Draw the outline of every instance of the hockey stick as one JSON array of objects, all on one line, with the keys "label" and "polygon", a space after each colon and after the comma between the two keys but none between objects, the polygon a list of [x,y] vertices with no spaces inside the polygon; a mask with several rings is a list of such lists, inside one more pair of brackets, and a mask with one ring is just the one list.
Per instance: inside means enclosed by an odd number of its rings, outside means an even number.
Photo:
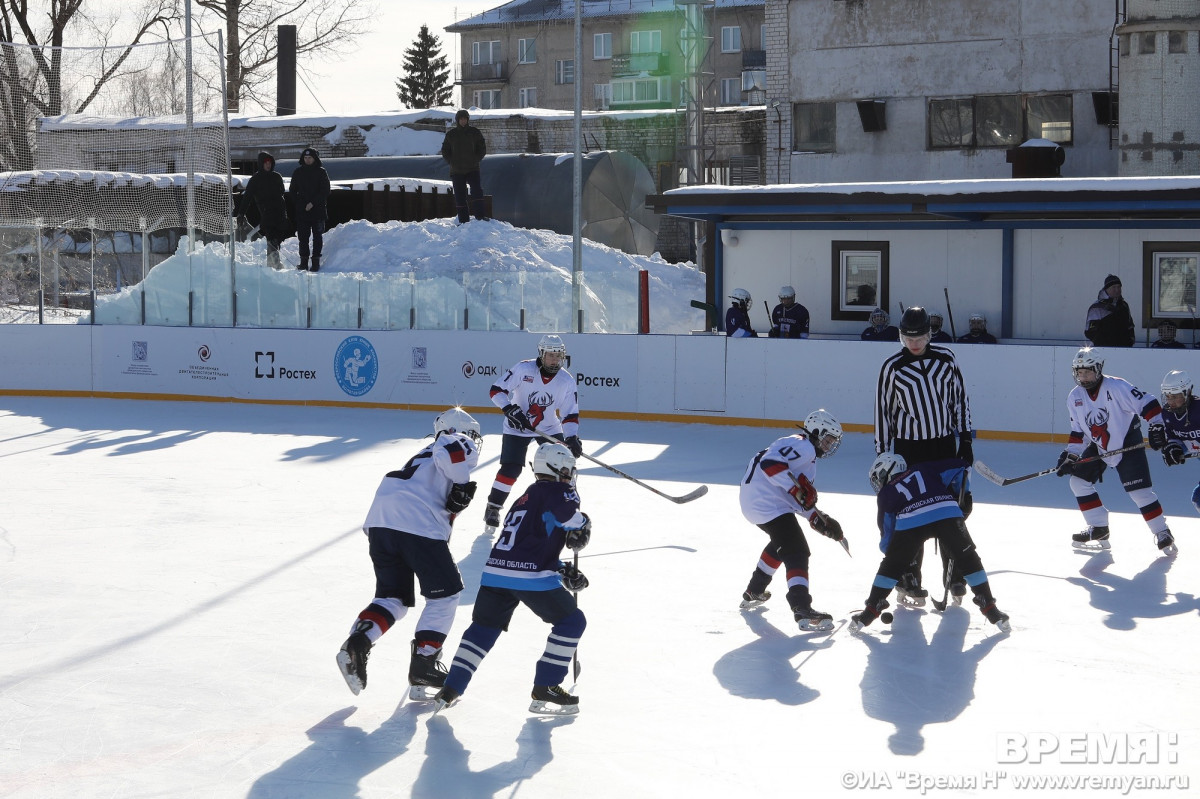
[{"label": "hockey stick", "polygon": [[940,602],[936,599],[932,600],[933,607],[939,612],[944,612],[947,606],[949,594],[949,587],[953,578],[955,563],[954,557],[950,556],[947,561],[943,580],[944,586],[944,590],[943,597]]},{"label": "hockey stick", "polygon": [[[977,472],[988,480],[1002,487],[1058,472],[1058,466],[1053,467],[1036,472],[1016,477],[1008,478],[1002,477],[980,460],[974,461],[974,467]],[[1102,454],[1074,461],[1074,465],[1089,463],[1112,455],[1124,453],[1145,448],[1147,443],[1143,442],[1128,447],[1107,451]]]},{"label": "hockey stick", "polygon": [[[581,670],[581,666],[578,657],[577,646],[572,657],[572,664],[573,680],[577,683]],[[578,573],[578,550],[573,550],[573,566]],[[572,592],[577,602],[578,592]]]},{"label": "hockey stick", "polygon": [[769,306],[767,302],[763,300],[764,307],[767,317],[769,329],[773,329],[774,327],[773,319],[771,311]]},{"label": "hockey stick", "polygon": [[[842,546],[848,556],[852,557],[847,540],[843,533],[843,538],[837,542]],[[814,514],[827,521],[829,516],[821,511],[814,508]],[[793,482],[795,482],[795,478],[793,478]]]},{"label": "hockey stick", "polygon": [[957,337],[953,317],[952,311],[948,294],[948,287],[944,287],[944,295],[946,300],[947,310],[947,314],[950,322],[951,330],[951,336],[957,341]]},{"label": "hockey stick", "polygon": [[[708,491],[708,485],[702,485],[687,494],[680,496],[675,496],[667,494],[585,453],[581,453],[582,457],[656,494],[677,504],[684,504],[704,496]],[[560,444],[564,442],[534,430],[535,437],[546,443],[556,443]]]}]

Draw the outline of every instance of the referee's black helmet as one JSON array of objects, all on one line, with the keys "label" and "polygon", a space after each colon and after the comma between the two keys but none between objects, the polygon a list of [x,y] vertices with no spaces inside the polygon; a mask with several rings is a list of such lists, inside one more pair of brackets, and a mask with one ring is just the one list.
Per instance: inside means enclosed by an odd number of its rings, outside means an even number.
[{"label": "referee's black helmet", "polygon": [[930,317],[927,311],[921,306],[912,306],[905,310],[900,321],[899,330],[901,335],[914,338],[930,333],[931,328]]}]

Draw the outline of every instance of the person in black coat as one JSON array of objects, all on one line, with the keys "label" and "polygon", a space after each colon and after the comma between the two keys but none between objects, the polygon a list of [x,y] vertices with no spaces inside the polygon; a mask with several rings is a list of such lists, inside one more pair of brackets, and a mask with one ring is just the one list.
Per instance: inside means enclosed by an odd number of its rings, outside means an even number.
[{"label": "person in black coat", "polygon": [[[300,258],[298,269],[315,272],[319,270],[327,216],[327,199],[330,193],[330,182],[327,172],[322,166],[318,151],[312,148],[306,148],[301,155],[297,169],[292,174],[290,190],[295,216]],[[309,243],[310,233],[312,238],[311,265]]]},{"label": "person in black coat", "polygon": [[275,159],[270,152],[259,152],[257,160],[258,170],[249,179],[236,211],[240,226],[244,226],[246,213],[252,204],[256,207],[259,219],[259,232],[267,240],[267,264],[273,266],[280,267],[279,246],[290,234],[287,207],[287,201],[283,179],[275,170]]},{"label": "person in black coat", "polygon": [[1132,347],[1135,341],[1135,330],[1129,306],[1122,296],[1122,283],[1118,276],[1111,274],[1106,277],[1097,299],[1088,309],[1085,325],[1085,335],[1094,346],[1117,347]]},{"label": "person in black coat", "polygon": [[[482,133],[470,124],[469,112],[462,108],[456,113],[454,126],[446,133],[441,150],[441,155],[449,163],[459,223],[467,223],[472,213],[478,221],[486,218],[480,174],[480,164],[486,154],[486,144]],[[470,206],[468,207],[468,185],[470,189]]]}]

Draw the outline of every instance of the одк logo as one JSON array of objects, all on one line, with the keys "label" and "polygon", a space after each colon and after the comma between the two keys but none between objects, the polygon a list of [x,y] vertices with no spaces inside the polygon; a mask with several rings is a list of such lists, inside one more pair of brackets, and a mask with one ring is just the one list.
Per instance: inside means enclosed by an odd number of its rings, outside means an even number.
[{"label": "\u043e\u0434\u043a logo", "polygon": [[210,348],[206,345],[201,345],[197,352],[198,356],[202,362],[206,362],[211,357],[211,353]]},{"label": "\u043e\u0434\u043a logo", "polygon": [[379,371],[378,359],[375,349],[366,338],[357,335],[348,337],[339,345],[334,358],[334,371],[338,384],[344,392],[352,396],[361,396],[370,391],[377,379]]},{"label": "\u043e\u0434\u043a logo", "polygon": [[463,362],[462,369],[463,376],[468,378],[472,377],[475,371],[474,365],[471,361]]}]

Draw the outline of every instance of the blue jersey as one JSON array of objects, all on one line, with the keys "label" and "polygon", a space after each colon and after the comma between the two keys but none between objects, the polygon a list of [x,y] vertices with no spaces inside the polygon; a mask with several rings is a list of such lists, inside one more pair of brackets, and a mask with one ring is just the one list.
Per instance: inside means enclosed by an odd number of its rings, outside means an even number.
[{"label": "blue jersey", "polygon": [[780,303],[772,310],[772,328],[770,332],[770,337],[787,338],[808,338],[810,325],[810,315],[806,307],[799,303],[795,303],[789,308]]},{"label": "blue jersey", "polygon": [[483,570],[481,585],[528,591],[547,591],[563,587],[557,570],[561,567],[560,555],[564,546],[566,530],[583,528],[585,521],[579,510],[580,499],[574,486],[568,483],[540,479],[535,481],[523,495],[515,501],[505,518],[502,529]]},{"label": "blue jersey", "polygon": [[725,320],[726,332],[727,337],[757,337],[757,333],[750,324],[748,313],[735,303],[727,311]]},{"label": "blue jersey", "polygon": [[965,475],[964,461],[956,458],[922,463],[902,473],[881,490],[877,496],[878,516],[877,521],[881,534],[880,550],[886,552],[888,544],[895,533],[920,528],[943,519],[964,518],[957,501]]},{"label": "blue jersey", "polygon": [[866,328],[860,335],[861,340],[868,341],[899,341],[899,332],[896,326],[889,325],[879,330],[873,326]]},{"label": "blue jersey", "polygon": [[1160,418],[1165,425],[1168,438],[1177,440],[1184,445],[1186,453],[1193,455],[1200,453],[1200,398],[1192,396],[1188,401],[1180,415],[1164,406]]}]

